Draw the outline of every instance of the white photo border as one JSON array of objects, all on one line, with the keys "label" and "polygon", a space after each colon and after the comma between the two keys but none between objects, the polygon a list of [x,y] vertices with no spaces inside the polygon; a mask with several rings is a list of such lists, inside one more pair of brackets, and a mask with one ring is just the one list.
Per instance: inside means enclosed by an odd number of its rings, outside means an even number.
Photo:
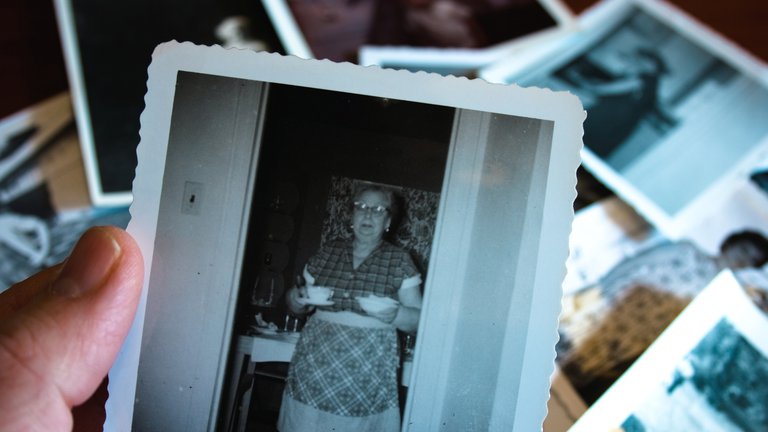
[{"label": "white photo border", "polygon": [[131,191],[108,192],[104,190],[101,181],[102,176],[99,168],[89,106],[87,99],[86,85],[82,66],[79,62],[81,58],[75,21],[71,0],[54,0],[54,4],[62,41],[62,45],[69,81],[82,154],[89,194],[92,205],[97,206],[128,206],[132,200],[132,195]]}]

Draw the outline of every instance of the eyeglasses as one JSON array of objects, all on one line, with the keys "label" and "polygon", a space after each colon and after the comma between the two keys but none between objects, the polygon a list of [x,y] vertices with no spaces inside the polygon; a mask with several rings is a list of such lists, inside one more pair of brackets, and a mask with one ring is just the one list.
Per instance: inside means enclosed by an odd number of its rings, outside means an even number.
[{"label": "eyeglasses", "polygon": [[375,217],[383,217],[388,211],[389,213],[389,208],[380,205],[374,206],[369,205],[363,202],[356,201],[353,205],[354,207],[354,211],[357,212],[362,213],[366,212],[370,214]]}]

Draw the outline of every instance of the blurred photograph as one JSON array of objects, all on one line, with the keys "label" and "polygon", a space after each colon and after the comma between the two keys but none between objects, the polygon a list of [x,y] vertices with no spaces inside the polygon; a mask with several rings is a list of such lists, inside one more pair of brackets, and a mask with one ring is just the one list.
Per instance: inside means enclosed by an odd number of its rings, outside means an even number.
[{"label": "blurred photograph", "polygon": [[584,166],[666,235],[675,239],[690,234],[687,229],[693,222],[720,207],[726,185],[748,175],[747,170],[768,148],[768,125],[760,119],[768,117],[768,86],[757,72],[761,67],[757,61],[718,41],[718,36],[680,11],[665,3],[615,0],[602,3],[581,17],[579,34],[550,44],[549,48],[488,67],[479,74],[490,81],[571,91],[581,99],[588,114],[584,128]]},{"label": "blurred photograph", "polygon": [[288,52],[304,57],[359,63],[361,47],[397,47],[442,49],[477,50],[497,46],[533,34],[560,26],[569,14],[566,7],[557,0],[346,0],[262,0]]},{"label": "blurred photograph", "polygon": [[659,337],[638,360],[573,426],[572,431],[615,430],[634,431],[701,430],[734,431],[756,431],[764,429],[768,416],[765,406],[766,390],[763,384],[768,376],[768,346],[763,336],[768,329],[768,317],[754,305],[732,273],[725,271],[713,279],[701,293]]},{"label": "blurred photograph", "polygon": [[218,44],[230,48],[280,51],[281,47],[266,15],[257,0],[202,0],[192,5],[180,0],[137,0],[129,2],[103,2],[96,0],[54,0],[62,48],[83,157],[91,200],[97,206],[129,206],[132,198],[131,189],[136,163],[136,147],[139,143],[140,115],[145,106],[147,71],[153,50],[157,44],[171,40],[181,40],[204,44]]}]

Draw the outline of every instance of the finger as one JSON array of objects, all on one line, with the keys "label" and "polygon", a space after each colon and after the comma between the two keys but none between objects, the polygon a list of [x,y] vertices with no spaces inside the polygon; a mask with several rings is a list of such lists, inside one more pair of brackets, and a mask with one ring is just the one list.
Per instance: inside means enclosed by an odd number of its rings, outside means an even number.
[{"label": "finger", "polygon": [[0,295],[0,317],[7,317],[23,307],[35,296],[41,291],[48,287],[57,276],[61,268],[61,264],[47,268],[23,281],[14,285]]},{"label": "finger", "polygon": [[[71,428],[71,407],[81,404],[92,394],[109,370],[130,327],[139,298],[143,277],[143,262],[137,245],[128,234],[117,228],[102,227],[88,230],[76,245],[71,255],[47,290],[39,286],[26,289],[40,293],[0,325],[0,380],[3,384],[3,390],[0,394],[0,431],[9,425],[25,430],[57,430]],[[47,280],[41,277],[33,279],[42,285]]]}]

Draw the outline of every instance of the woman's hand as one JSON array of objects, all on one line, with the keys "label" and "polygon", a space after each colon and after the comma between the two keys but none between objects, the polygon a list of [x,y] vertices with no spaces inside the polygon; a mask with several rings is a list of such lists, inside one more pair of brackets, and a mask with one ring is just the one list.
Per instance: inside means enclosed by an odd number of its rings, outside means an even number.
[{"label": "woman's hand", "polygon": [[286,296],[288,306],[290,311],[295,315],[305,315],[314,310],[314,306],[308,305],[301,299],[308,299],[306,287],[295,286],[289,290]]},{"label": "woman's hand", "polygon": [[416,331],[418,326],[422,302],[422,296],[418,285],[399,289],[398,296],[401,306],[398,311],[398,314],[392,323],[393,326],[406,333],[412,333]]}]

